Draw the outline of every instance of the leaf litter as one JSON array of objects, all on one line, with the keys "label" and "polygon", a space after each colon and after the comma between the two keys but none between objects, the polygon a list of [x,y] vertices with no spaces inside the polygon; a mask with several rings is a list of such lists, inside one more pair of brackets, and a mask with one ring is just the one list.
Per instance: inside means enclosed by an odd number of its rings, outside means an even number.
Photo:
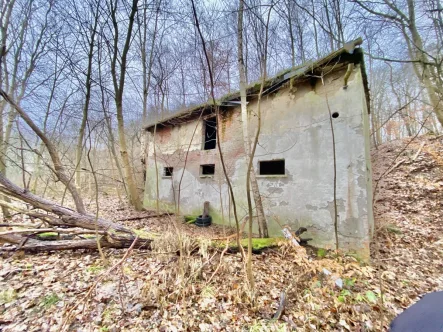
[{"label": "leaf litter", "polygon": [[[60,331],[63,325],[65,331],[359,331],[373,331],[386,330],[392,318],[428,292],[443,289],[443,208],[443,149],[441,137],[423,136],[407,145],[409,138],[382,145],[372,153],[374,183],[388,170],[378,185],[374,208],[375,228],[370,265],[363,264],[353,257],[301,248],[295,248],[286,242],[253,257],[256,286],[255,302],[251,303],[241,255],[226,253],[221,257],[222,249],[209,248],[209,239],[228,235],[233,232],[228,228],[215,225],[205,229],[174,220],[167,216],[121,221],[126,225],[143,231],[159,234],[152,251],[135,250],[110,274],[107,270],[123,258],[125,250],[109,249],[105,251],[110,265],[104,266],[97,252],[83,250],[35,254],[3,253],[0,259],[0,331]],[[112,196],[101,196],[100,207],[101,215],[117,221],[156,213],[150,212],[136,212]],[[279,321],[271,319],[278,308],[281,292],[286,291],[286,305]],[[86,300],[85,296],[99,277],[103,277]],[[74,307],[72,320],[66,324],[67,313]],[[339,288],[336,282],[337,278],[342,280]]]}]

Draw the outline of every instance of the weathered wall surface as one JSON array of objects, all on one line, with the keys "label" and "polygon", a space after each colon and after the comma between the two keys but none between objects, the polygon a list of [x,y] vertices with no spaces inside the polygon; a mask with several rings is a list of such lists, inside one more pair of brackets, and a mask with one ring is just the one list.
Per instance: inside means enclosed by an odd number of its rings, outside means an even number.
[{"label": "weathered wall surface", "polygon": [[[262,127],[253,167],[258,171],[259,160],[285,159],[285,176],[257,176],[271,235],[281,236],[281,229],[274,219],[278,218],[280,224],[289,224],[295,229],[303,225],[310,231],[304,236],[313,238],[312,244],[320,247],[335,248],[333,192],[334,188],[334,172],[332,135],[327,102],[332,113],[338,112],[339,116],[333,120],[337,162],[337,192],[339,243],[340,248],[357,251],[361,256],[369,255],[369,234],[372,228],[372,194],[369,149],[369,126],[366,102],[360,69],[357,65],[350,78],[347,89],[343,89],[343,71],[333,73],[324,77],[324,86],[319,79],[313,87],[310,83],[300,84],[291,89],[287,87],[270,96],[265,96],[261,103],[262,117]],[[179,126],[159,129],[156,136],[158,160],[159,197],[162,202],[172,208],[177,204],[177,191],[182,174],[180,207],[182,213],[201,213],[204,200],[211,203],[213,217],[217,222],[234,223],[230,201],[217,150],[202,151],[203,130],[202,121],[192,121]],[[240,109],[233,108],[223,114],[223,120],[220,126],[222,148],[235,190],[240,219],[247,213],[245,187],[246,169],[242,139]],[[156,171],[152,155],[153,144],[151,136],[145,196],[145,205],[155,206],[156,190]],[[199,177],[200,164],[215,163],[216,169],[214,177]],[[165,166],[175,167],[173,178],[162,178],[162,171]],[[255,100],[248,105],[252,115],[257,107]],[[255,131],[256,117],[252,116],[251,133]],[[190,150],[185,171],[183,167],[188,148]],[[189,143],[195,130],[190,149]]]}]

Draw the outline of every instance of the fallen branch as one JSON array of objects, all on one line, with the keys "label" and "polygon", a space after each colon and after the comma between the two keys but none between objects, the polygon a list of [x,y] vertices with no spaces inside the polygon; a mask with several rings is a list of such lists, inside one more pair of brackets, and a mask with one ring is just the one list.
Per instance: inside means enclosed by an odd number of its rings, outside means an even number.
[{"label": "fallen branch", "polygon": [[[70,227],[71,229],[50,228],[38,229],[33,225],[31,229],[23,230],[17,230],[0,233],[0,243],[8,243],[16,245],[15,247],[5,247],[0,249],[7,251],[15,250],[34,251],[45,251],[71,249],[97,249],[98,247],[127,248],[132,244],[136,236],[132,230],[124,226],[114,222],[91,215],[78,213],[70,209],[47,200],[19,187],[11,182],[0,172],[0,193],[20,200],[33,206],[34,208],[46,211],[51,214],[38,213],[32,210],[27,210],[21,209],[9,203],[0,200],[0,205],[9,207],[22,213],[39,219],[52,226],[66,227]],[[41,241],[36,239],[32,239],[28,236],[21,236],[18,234],[37,233],[48,232],[52,232],[78,234],[90,234],[95,233],[101,236],[94,239],[72,240]],[[150,238],[144,238],[149,248],[151,240]],[[71,228],[82,228],[88,230],[74,230]]]},{"label": "fallen branch", "polygon": [[[78,227],[95,230],[97,225],[101,230],[112,230],[116,232],[120,232],[130,234],[132,235],[132,240],[134,239],[133,232],[129,229],[123,226],[113,222],[100,218],[96,221],[95,216],[78,213],[70,209],[47,200],[19,187],[4,177],[4,175],[0,173],[0,192],[7,195],[18,199],[32,205],[36,208],[52,213],[59,217],[47,216],[43,214],[38,214],[43,218],[44,216],[52,221],[64,226]],[[33,212],[26,212],[27,215],[36,214]]]},{"label": "fallen branch", "polygon": [[30,224],[14,223],[0,223],[0,227],[37,227],[35,226],[39,227],[40,225],[41,224],[36,225],[34,224]]},{"label": "fallen branch", "polygon": [[[22,243],[23,239],[27,240],[26,244],[21,247],[20,250],[31,252],[40,252],[58,250],[88,249],[97,249],[97,239],[71,240],[42,241],[12,234],[10,235],[4,235],[0,237],[0,243],[5,242],[18,245]],[[128,239],[124,240],[120,239],[114,241],[111,236],[102,236],[100,239],[100,244],[102,247],[122,249],[123,248],[128,248],[131,244],[133,240]],[[15,247],[1,247],[0,251],[14,251],[19,250]],[[150,247],[150,241],[148,241],[147,246]]]},{"label": "fallen branch", "polygon": [[[69,310],[66,316],[66,318],[62,323],[60,329],[63,332],[64,328],[68,328],[70,323],[71,317],[73,312],[80,304],[81,303],[88,299],[88,298],[92,293],[98,284],[99,282],[103,280],[105,276],[109,275],[112,272],[124,262],[132,251],[138,239],[138,237],[136,237],[132,242],[130,246],[124,255],[121,260],[120,260],[110,268],[106,271],[101,274],[94,283],[89,289],[86,295]],[[96,242],[95,240],[92,241]]]},{"label": "fallen branch", "polygon": [[412,159],[412,161],[415,161],[422,150],[425,144],[425,142],[422,142],[417,152]]},{"label": "fallen branch", "polygon": [[390,173],[395,169],[405,162],[406,160],[407,159],[402,159],[389,169],[384,175],[388,175]]},{"label": "fallen branch", "polygon": [[273,319],[275,320],[279,320],[284,312],[286,304],[286,293],[284,290],[281,294],[280,298],[279,307],[276,313],[274,314]]},{"label": "fallen branch", "polygon": [[140,216],[131,217],[117,220],[118,222],[125,221],[130,221],[134,220],[147,219],[156,217],[160,217],[173,215],[173,213],[161,213],[157,214],[153,214]]},{"label": "fallen branch", "polygon": [[[42,233],[53,232],[61,234],[69,234],[73,235],[86,234],[96,234],[97,232],[96,231],[88,230],[77,230],[62,228],[64,229],[45,228],[41,229],[33,229],[13,230],[5,232],[0,232],[0,237],[2,236],[14,234],[23,234],[30,233],[37,234]],[[99,231],[98,230],[98,234],[103,235],[107,233],[103,231]]]}]

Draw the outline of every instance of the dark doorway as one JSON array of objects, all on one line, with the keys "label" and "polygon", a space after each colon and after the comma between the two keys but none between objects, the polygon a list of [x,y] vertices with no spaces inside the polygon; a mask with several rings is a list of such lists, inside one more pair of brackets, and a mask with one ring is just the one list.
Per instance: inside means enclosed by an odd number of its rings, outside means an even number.
[{"label": "dark doorway", "polygon": [[285,175],[285,160],[283,159],[281,160],[261,161],[259,163],[259,174],[262,175]]},{"label": "dark doorway", "polygon": [[216,117],[212,117],[207,119],[204,121],[204,150],[208,150],[215,149],[216,147],[216,143],[217,135],[216,126],[217,124]]}]

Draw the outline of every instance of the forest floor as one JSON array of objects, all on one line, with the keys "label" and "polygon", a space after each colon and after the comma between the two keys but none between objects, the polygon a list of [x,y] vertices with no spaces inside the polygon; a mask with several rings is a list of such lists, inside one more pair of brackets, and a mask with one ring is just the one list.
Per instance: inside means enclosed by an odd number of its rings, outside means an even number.
[{"label": "forest floor", "polygon": [[[372,264],[366,265],[349,256],[334,256],[333,252],[296,250],[287,243],[253,257],[256,290],[255,303],[251,305],[241,254],[222,254],[223,248],[216,250],[207,247],[210,238],[222,237],[230,231],[218,225],[203,229],[164,217],[122,222],[131,227],[161,234],[158,240],[154,241],[152,251],[133,250],[122,265],[110,272],[110,268],[124,256],[126,250],[105,249],[108,265],[104,264],[97,252],[83,250],[36,254],[4,254],[0,259],[0,331],[107,331],[306,331],[317,330],[360,331],[375,330],[386,329],[393,317],[420,298],[425,293],[443,289],[443,139],[424,135],[410,143],[410,138],[383,145],[372,152],[374,187],[377,187],[375,206],[376,235],[372,244]],[[113,197],[101,197],[100,214],[113,220],[121,220],[148,214],[133,211]],[[286,290],[287,298],[285,312],[278,321],[271,320],[279,305],[280,293]],[[178,246],[177,232],[181,232],[182,256],[175,255]],[[342,290],[334,284],[334,277],[341,277],[344,283]],[[333,277],[322,274],[324,267],[332,273]]]}]

